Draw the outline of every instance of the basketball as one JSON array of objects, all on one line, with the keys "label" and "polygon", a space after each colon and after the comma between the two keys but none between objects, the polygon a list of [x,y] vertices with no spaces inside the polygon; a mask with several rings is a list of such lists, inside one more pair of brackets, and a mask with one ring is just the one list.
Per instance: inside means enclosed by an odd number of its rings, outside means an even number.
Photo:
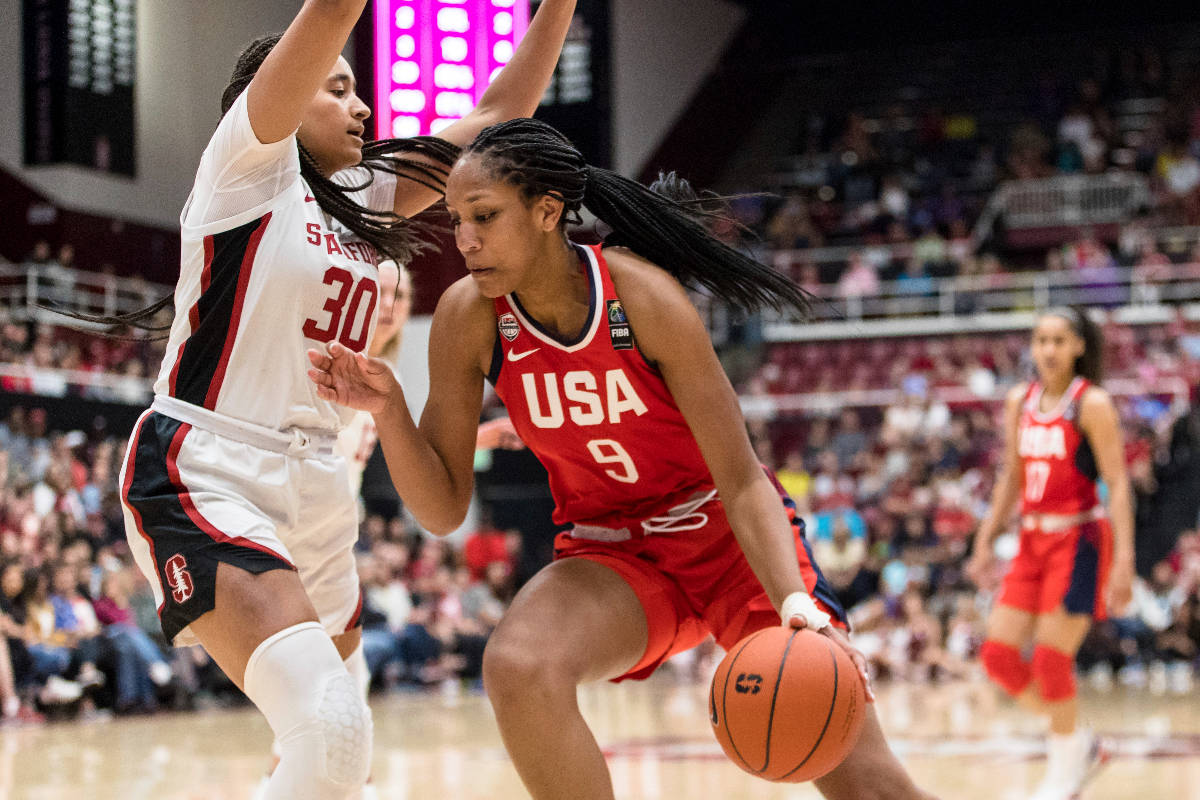
[{"label": "basketball", "polygon": [[714,674],[709,697],[710,722],[726,756],[748,773],[775,782],[802,782],[819,778],[835,768],[855,746],[865,720],[866,702],[865,687],[851,658],[831,639],[811,631],[777,626],[756,632],[741,640],[727,653]]}]

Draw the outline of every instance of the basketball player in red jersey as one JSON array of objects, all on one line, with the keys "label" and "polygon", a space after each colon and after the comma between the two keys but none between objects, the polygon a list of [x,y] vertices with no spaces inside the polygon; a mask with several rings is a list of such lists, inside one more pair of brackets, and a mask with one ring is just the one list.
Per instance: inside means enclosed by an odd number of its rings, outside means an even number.
[{"label": "basketball player in red jersey", "polygon": [[[304,351],[333,340],[361,352],[372,336],[379,296],[377,262],[384,257],[403,262],[422,248],[422,227],[409,218],[440,198],[444,179],[462,147],[490,124],[533,113],[550,80],[575,10],[574,0],[544,0],[509,63],[491,81],[475,109],[434,136],[364,142],[370,110],[357,95],[354,73],[341,54],[367,0],[305,0],[285,33],[259,38],[241,53],[221,100],[222,117],[201,158],[193,188],[181,215],[181,274],[174,295],[175,315],[152,406],[136,425],[120,478],[127,536],[135,560],[154,591],[165,637],[176,644],[200,643],[265,715],[279,742],[281,759],[265,790],[268,800],[347,800],[358,793],[370,770],[371,717],[351,670],[360,670],[359,591],[352,549],[359,533],[345,460],[335,454],[333,443],[352,413],[320,398],[305,373]],[[152,307],[106,322],[142,323],[156,308]]]},{"label": "basketball player in red jersey", "polygon": [[[337,346],[308,352],[321,397],[373,412],[397,490],[417,519],[432,532],[451,532],[463,518],[472,492],[472,453],[484,379],[493,382],[522,438],[547,468],[556,503],[555,520],[574,526],[557,541],[556,560],[523,588],[487,646],[483,676],[505,744],[527,788],[535,799],[610,800],[614,795],[604,759],[576,704],[576,685],[587,680],[644,678],[673,653],[694,646],[711,632],[726,648],[753,631],[784,622],[828,634],[865,669],[842,629],[841,611],[788,520],[780,495],[753,455],[734,393],[681,283],[700,284],[744,307],[806,303],[804,294],[783,277],[714,239],[683,207],[629,180],[589,165],[562,134],[535,120],[517,120],[487,128],[468,148],[447,179],[447,204],[469,274],[446,291],[435,313],[430,343],[430,392],[419,427],[411,418],[400,386],[383,364]],[[924,798],[890,751],[872,709],[863,735],[849,758],[816,784],[827,797],[845,800]],[[565,237],[565,226],[583,206],[611,227],[624,247],[576,247]]]},{"label": "basketball player in red jersey", "polygon": [[[988,515],[978,530],[968,572],[982,587],[990,583],[993,538],[1009,523],[1014,505],[1020,499],[1020,546],[1001,586],[980,657],[991,679],[1025,706],[1049,717],[1048,768],[1033,800],[1070,800],[1105,757],[1092,731],[1079,726],[1073,659],[1093,620],[1105,618],[1109,610],[1122,610],[1130,601],[1134,559],[1132,503],[1118,416],[1110,396],[1100,387],[1102,340],[1098,327],[1078,308],[1055,308],[1041,315],[1033,331],[1032,352],[1038,380],[1011,389],[1005,402],[1005,459]],[[1099,503],[1096,481],[1103,478],[1109,493],[1109,512]],[[1032,658],[1024,656],[1032,643]]]}]

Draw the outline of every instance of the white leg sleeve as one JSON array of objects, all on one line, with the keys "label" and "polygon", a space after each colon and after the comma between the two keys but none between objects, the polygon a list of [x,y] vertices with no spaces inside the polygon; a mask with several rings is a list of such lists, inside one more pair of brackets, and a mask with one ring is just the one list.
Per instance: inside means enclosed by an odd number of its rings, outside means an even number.
[{"label": "white leg sleeve", "polygon": [[348,671],[355,680],[359,687],[361,697],[366,701],[369,693],[370,679],[371,678],[365,658],[363,645],[361,641],[350,656],[344,660],[344,664]]},{"label": "white leg sleeve", "polygon": [[317,622],[298,624],[272,635],[258,646],[248,662],[244,678],[245,693],[266,716],[279,745],[281,759],[268,784],[263,800],[343,800],[366,781],[370,768],[372,726],[370,712],[328,635]]}]

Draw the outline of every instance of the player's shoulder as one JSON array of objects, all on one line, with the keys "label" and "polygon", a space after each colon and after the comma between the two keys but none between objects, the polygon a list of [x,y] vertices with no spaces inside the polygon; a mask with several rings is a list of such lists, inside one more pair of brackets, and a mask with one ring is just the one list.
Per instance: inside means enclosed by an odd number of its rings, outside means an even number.
[{"label": "player's shoulder", "polygon": [[481,293],[474,279],[468,275],[457,280],[444,291],[438,301],[437,307],[439,311],[444,308],[448,311],[453,311],[458,313],[477,314],[484,310],[489,314],[494,314],[494,301]]},{"label": "player's shoulder", "polygon": [[1013,408],[1019,408],[1027,396],[1032,386],[1031,382],[1020,382],[1010,388],[1006,394],[1005,399],[1005,407],[1011,411]]},{"label": "player's shoulder", "polygon": [[468,275],[458,280],[445,290],[439,299],[434,314],[435,323],[452,325],[460,334],[469,334],[476,331],[489,331],[495,326],[495,312],[493,300],[483,295],[473,279]]},{"label": "player's shoulder", "polygon": [[625,286],[632,288],[653,288],[659,285],[669,284],[679,287],[678,281],[665,269],[624,246],[603,247],[602,253],[614,283],[618,290]]},{"label": "player's shoulder", "polygon": [[660,310],[669,309],[672,304],[679,303],[691,308],[686,292],[678,280],[665,269],[625,247],[615,246],[602,249],[615,290],[626,308],[637,310],[639,306],[652,306]]},{"label": "player's shoulder", "polygon": [[1098,415],[1106,415],[1115,413],[1115,406],[1111,394],[1104,388],[1095,384],[1089,384],[1082,393],[1079,399],[1079,405],[1081,417],[1090,417]]}]

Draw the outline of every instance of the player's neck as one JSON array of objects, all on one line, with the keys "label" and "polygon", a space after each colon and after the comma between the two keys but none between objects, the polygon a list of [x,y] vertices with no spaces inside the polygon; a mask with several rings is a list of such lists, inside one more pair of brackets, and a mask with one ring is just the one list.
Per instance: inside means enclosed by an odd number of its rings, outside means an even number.
[{"label": "player's neck", "polygon": [[1042,391],[1042,400],[1049,401],[1053,404],[1058,401],[1066,393],[1074,379],[1075,376],[1072,374],[1064,376],[1056,376],[1041,379]]},{"label": "player's neck", "polygon": [[572,338],[583,325],[590,302],[590,285],[585,266],[572,246],[564,239],[550,239],[530,273],[530,279],[516,290],[517,295],[525,312],[544,327],[563,338]]}]

